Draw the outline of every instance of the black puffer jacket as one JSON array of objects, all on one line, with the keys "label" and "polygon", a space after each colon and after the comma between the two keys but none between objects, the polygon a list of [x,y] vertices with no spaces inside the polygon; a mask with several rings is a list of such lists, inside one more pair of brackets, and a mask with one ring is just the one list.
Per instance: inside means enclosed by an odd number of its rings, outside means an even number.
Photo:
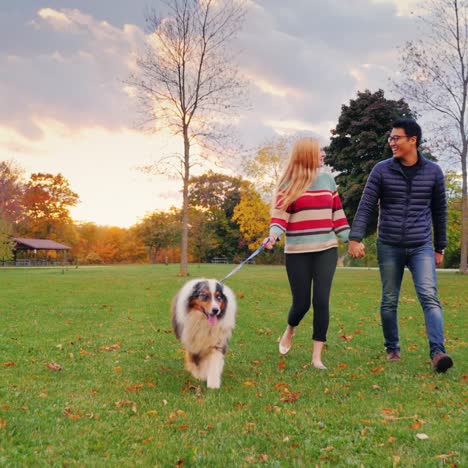
[{"label": "black puffer jacket", "polygon": [[447,245],[446,234],[447,212],[444,177],[442,171],[438,165],[418,154],[419,159],[417,172],[411,180],[406,177],[399,162],[393,157],[378,163],[371,172],[368,179],[357,211],[352,226],[349,239],[359,241],[364,237],[366,227],[377,204],[379,204],[378,238],[385,243],[407,247],[415,247],[432,240],[432,226],[434,235],[434,249],[441,252]]}]

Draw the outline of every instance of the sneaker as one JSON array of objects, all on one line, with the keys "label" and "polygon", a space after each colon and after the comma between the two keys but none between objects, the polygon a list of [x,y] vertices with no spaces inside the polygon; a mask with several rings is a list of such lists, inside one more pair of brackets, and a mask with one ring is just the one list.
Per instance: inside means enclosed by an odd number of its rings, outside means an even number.
[{"label": "sneaker", "polygon": [[434,371],[441,373],[445,372],[450,368],[453,366],[453,361],[451,357],[447,354],[442,352],[439,352],[434,355],[432,359],[432,363]]},{"label": "sneaker", "polygon": [[401,359],[400,354],[400,351],[396,350],[392,350],[387,352],[387,361],[393,362],[402,360]]}]

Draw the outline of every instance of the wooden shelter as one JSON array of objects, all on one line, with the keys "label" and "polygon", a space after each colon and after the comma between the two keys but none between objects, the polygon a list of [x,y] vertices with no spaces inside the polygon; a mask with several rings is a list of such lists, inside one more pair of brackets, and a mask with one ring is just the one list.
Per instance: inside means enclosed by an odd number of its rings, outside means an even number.
[{"label": "wooden shelter", "polygon": [[[19,266],[23,265],[27,266],[46,265],[57,263],[57,261],[50,261],[47,255],[49,251],[62,252],[62,262],[65,263],[67,258],[67,252],[72,248],[52,240],[24,238],[14,237],[15,246],[13,250],[14,258],[14,264]],[[37,253],[43,250],[46,254],[46,257],[41,259],[37,257]],[[18,253],[25,252],[25,258],[18,258]]]}]

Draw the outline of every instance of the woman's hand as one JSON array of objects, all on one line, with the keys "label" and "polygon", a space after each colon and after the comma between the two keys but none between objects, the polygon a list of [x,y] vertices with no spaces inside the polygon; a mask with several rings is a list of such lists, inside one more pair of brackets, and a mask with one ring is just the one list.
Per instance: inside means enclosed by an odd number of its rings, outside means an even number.
[{"label": "woman's hand", "polygon": [[267,249],[269,250],[273,249],[274,246],[276,242],[276,238],[273,236],[269,236],[263,240],[262,245],[263,246]]}]

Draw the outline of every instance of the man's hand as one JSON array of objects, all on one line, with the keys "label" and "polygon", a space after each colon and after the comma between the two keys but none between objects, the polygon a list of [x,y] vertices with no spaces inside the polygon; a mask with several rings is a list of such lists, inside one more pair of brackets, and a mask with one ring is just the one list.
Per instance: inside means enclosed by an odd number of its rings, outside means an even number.
[{"label": "man's hand", "polygon": [[435,261],[436,267],[438,267],[442,266],[444,257],[444,253],[434,252],[435,257]]},{"label": "man's hand", "polygon": [[365,256],[365,247],[363,243],[361,242],[350,240],[348,243],[348,253],[351,257],[356,258],[361,258]]}]

